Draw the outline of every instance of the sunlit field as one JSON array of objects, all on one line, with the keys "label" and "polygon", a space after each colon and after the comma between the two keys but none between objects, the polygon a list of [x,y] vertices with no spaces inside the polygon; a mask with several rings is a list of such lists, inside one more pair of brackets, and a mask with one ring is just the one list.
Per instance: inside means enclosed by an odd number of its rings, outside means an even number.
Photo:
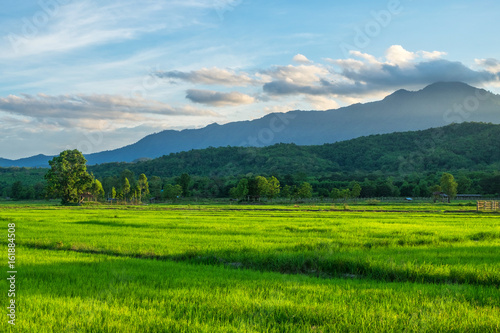
[{"label": "sunlit field", "polygon": [[[6,232],[8,223],[16,223],[18,283],[16,330],[30,332],[329,332],[342,331],[365,332],[451,332],[500,332],[500,214],[477,213],[472,205],[455,204],[401,203],[370,205],[360,202],[346,206],[342,204],[272,205],[177,205],[65,207],[45,205],[0,204],[0,222]],[[2,304],[7,304],[7,281],[2,279]],[[1,324],[5,332],[8,325],[5,319]],[[7,240],[2,240],[4,253],[7,247]]]}]

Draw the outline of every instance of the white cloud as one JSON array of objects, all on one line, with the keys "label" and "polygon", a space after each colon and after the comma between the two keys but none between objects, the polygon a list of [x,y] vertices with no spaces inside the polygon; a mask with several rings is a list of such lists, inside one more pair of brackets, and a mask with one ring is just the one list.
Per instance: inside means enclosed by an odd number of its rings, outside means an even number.
[{"label": "white cloud", "polygon": [[238,73],[232,70],[219,68],[213,67],[215,68],[201,68],[203,69],[188,72],[176,71],[156,71],[153,75],[163,79],[180,80],[198,84],[215,85],[238,86],[245,86],[257,84],[258,80],[252,78],[245,72]]},{"label": "white cloud", "polygon": [[425,51],[418,51],[418,55],[425,59],[429,59],[434,60],[438,59],[448,54],[446,52],[436,51],[429,52]]},{"label": "white cloud", "polygon": [[270,69],[260,71],[260,75],[263,77],[264,81],[281,80],[289,83],[304,84],[316,82],[320,81],[321,77],[328,75],[329,71],[325,67],[316,65],[300,65],[298,66],[288,65],[286,66],[275,66]]},{"label": "white cloud", "polygon": [[387,49],[385,56],[388,64],[400,66],[408,66],[411,62],[417,58],[417,54],[406,50],[400,45],[393,45]]},{"label": "white cloud", "polygon": [[499,74],[500,72],[500,60],[498,60],[493,58],[490,58],[486,59],[475,59],[475,63],[482,68],[483,68],[489,71],[489,72]]},{"label": "white cloud", "polygon": [[265,93],[275,96],[286,95],[327,96],[341,99],[347,96],[365,98],[381,92],[387,93],[400,88],[420,86],[440,81],[459,81],[471,84],[491,84],[499,81],[499,77],[496,71],[497,62],[491,59],[486,61],[478,60],[477,63],[488,70],[476,71],[459,62],[453,62],[440,58],[446,53],[438,51],[418,51],[414,52],[406,50],[401,45],[393,45],[386,50],[385,57],[379,59],[373,55],[356,51],[351,51],[351,59],[326,59],[327,63],[334,64],[333,69],[318,64],[313,66],[283,66],[260,72],[269,75],[272,80],[265,83],[263,87]]},{"label": "white cloud", "polygon": [[307,57],[301,54],[298,54],[293,57],[293,61],[299,63],[304,64],[308,64],[313,63]]},{"label": "white cloud", "polygon": [[234,106],[246,104],[251,104],[255,102],[255,98],[245,94],[238,92],[231,92],[227,93],[205,90],[191,89],[187,91],[186,98],[195,103],[205,104],[213,106]]},{"label": "white cloud", "polygon": [[380,61],[378,60],[372,55],[358,51],[350,51],[350,54],[358,58],[360,58],[366,61],[370,64],[374,64],[379,65],[380,63]]},{"label": "white cloud", "polygon": [[339,104],[334,99],[323,96],[307,96],[306,98],[313,108],[313,109],[320,110],[324,110],[335,109],[339,108]]}]

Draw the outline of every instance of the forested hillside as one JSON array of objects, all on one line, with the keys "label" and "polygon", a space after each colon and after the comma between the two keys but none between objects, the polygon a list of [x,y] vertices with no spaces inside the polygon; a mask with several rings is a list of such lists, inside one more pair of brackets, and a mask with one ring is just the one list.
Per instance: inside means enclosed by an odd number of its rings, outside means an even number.
[{"label": "forested hillside", "polygon": [[459,170],[498,170],[500,165],[500,125],[477,123],[462,123],[429,130],[368,136],[342,142],[317,146],[300,146],[293,144],[277,144],[272,146],[259,148],[228,147],[203,149],[171,154],[153,160],[135,163],[111,163],[88,167],[95,175],[101,177],[119,174],[125,168],[137,173],[144,173],[149,176],[172,177],[185,172],[193,175],[204,176],[235,176],[249,173],[260,174],[279,174],[302,173],[312,176],[322,176],[337,172],[348,173],[360,172],[365,173],[379,172],[395,176],[399,174]]}]

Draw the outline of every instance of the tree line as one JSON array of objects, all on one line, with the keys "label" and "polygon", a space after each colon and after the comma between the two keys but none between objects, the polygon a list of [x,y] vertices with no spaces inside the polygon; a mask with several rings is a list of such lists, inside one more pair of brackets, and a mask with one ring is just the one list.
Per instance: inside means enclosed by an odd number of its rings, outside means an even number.
[{"label": "tree line", "polygon": [[455,173],[456,178],[450,173],[435,172],[421,173],[414,173],[397,178],[385,175],[381,172],[365,173],[357,171],[352,173],[333,173],[321,176],[299,172],[283,174],[276,173],[256,175],[252,173],[237,176],[217,175],[207,176],[191,175],[186,172],[174,177],[162,177],[141,172],[138,176],[129,169],[124,169],[116,175],[98,176],[87,170],[84,157],[77,151],[64,151],[50,162],[51,169],[34,169],[24,168],[0,169],[0,193],[5,197],[21,200],[52,198],[63,198],[65,203],[80,201],[82,193],[90,193],[94,200],[113,200],[129,202],[177,200],[182,197],[207,198],[231,198],[241,200],[272,200],[279,197],[296,200],[314,197],[344,200],[355,198],[388,197],[432,197],[435,192],[449,193],[452,198],[456,193],[469,194],[498,195],[500,191],[500,174],[496,172],[482,172],[460,171]]},{"label": "tree line", "polygon": [[[145,173],[141,173],[138,177],[128,169],[123,170],[119,176],[109,176],[99,179],[87,171],[86,160],[78,150],[66,150],[49,162],[50,167],[45,176],[46,184],[44,190],[49,197],[60,198],[63,204],[79,203],[84,199],[98,201],[104,200],[137,203],[153,200],[157,201],[176,200],[182,197],[231,198],[243,201],[259,201],[263,199],[271,201],[278,197],[293,200],[307,199],[313,197],[330,198],[334,200],[344,200],[371,197],[418,196],[431,197],[436,193],[444,193],[453,199],[459,190],[469,190],[473,185],[473,181],[462,175],[456,180],[451,173],[429,175],[425,178],[414,175],[396,183],[391,177],[375,176],[367,177],[362,181],[346,179],[334,182],[323,179],[315,179],[304,174],[279,176],[247,175],[225,179],[221,177],[210,178],[195,176],[184,173],[177,177],[163,178],[156,176],[147,177]],[[12,184],[11,191],[13,195],[22,192],[22,185],[18,181]]]}]

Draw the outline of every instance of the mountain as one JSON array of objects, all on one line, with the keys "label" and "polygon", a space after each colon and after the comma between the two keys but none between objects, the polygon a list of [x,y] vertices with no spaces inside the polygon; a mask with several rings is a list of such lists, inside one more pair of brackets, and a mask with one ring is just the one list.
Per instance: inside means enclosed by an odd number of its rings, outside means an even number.
[{"label": "mountain", "polygon": [[[420,130],[447,125],[451,123],[471,122],[483,122],[500,123],[500,96],[459,82],[438,82],[430,85],[419,91],[398,90],[380,101],[362,104],[357,104],[328,111],[291,111],[287,113],[273,113],[256,120],[235,122],[219,125],[215,123],[200,129],[188,129],[180,131],[168,130],[146,136],[136,143],[118,149],[85,155],[90,165],[108,162],[130,162],[142,158],[154,158],[171,153],[211,147],[238,146],[267,146],[279,143],[294,143],[298,145],[318,145],[347,140],[368,135]],[[15,161],[0,160],[0,166],[47,166],[46,162],[51,157],[39,156]]]},{"label": "mountain", "polygon": [[147,176],[174,177],[186,172],[198,176],[239,176],[248,174],[283,175],[301,173],[318,178],[325,177],[335,173],[358,174],[380,173],[395,176],[417,173],[466,170],[471,171],[494,171],[500,168],[500,125],[481,123],[460,123],[438,128],[410,132],[372,135],[335,143],[312,146],[300,146],[293,144],[278,144],[261,148],[243,147],[223,147],[175,153],[148,161],[133,163],[108,163],[88,167],[97,177],[118,176],[126,168],[138,175],[144,172]]},{"label": "mountain", "polygon": [[49,167],[48,162],[50,160],[54,157],[41,154],[33,156],[14,160],[0,158],[0,167]]},{"label": "mountain", "polygon": [[[265,146],[277,143],[294,143],[298,145],[315,145],[346,140],[366,135],[418,130],[448,125],[452,122],[474,121],[500,123],[500,97],[461,83],[435,83],[418,92],[398,90],[381,101],[363,104],[357,104],[335,110],[323,111],[292,111],[285,114],[276,113],[251,121],[234,122],[223,125],[213,124],[201,129],[190,129],[179,131],[169,130],[147,136],[136,143],[116,150],[92,154],[87,157],[89,164],[117,161],[129,162],[141,157],[155,158],[170,153],[210,147],[231,146]],[[478,101],[476,111],[467,113],[467,108],[471,109],[470,105],[465,105],[462,112],[453,108]],[[480,102],[476,96],[488,96]]]}]

